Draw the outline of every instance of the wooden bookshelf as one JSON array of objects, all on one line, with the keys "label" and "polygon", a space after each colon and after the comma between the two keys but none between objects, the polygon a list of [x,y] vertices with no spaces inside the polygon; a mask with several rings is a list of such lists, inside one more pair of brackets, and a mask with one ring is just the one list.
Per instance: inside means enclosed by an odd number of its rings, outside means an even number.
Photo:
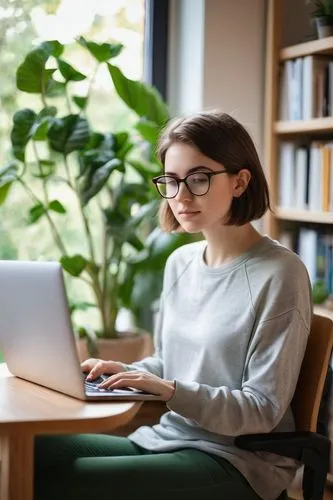
[{"label": "wooden bookshelf", "polygon": [[303,211],[291,209],[287,209],[279,207],[275,207],[275,215],[278,219],[282,220],[297,221],[313,223],[324,224],[333,224],[333,213],[329,212],[317,212]]},{"label": "wooden bookshelf", "polygon": [[309,55],[319,54],[324,55],[333,55],[333,36],[302,43],[281,49],[279,53],[279,57],[281,61]]},{"label": "wooden bookshelf", "polygon": [[279,173],[278,159],[280,141],[294,141],[312,138],[315,140],[319,137],[332,141],[333,137],[333,117],[314,118],[309,120],[279,121],[279,105],[281,88],[280,73],[281,65],[287,60],[317,54],[333,55],[333,36],[286,47],[282,46],[283,18],[283,9],[287,5],[279,0],[269,0],[267,16],[267,40],[265,86],[265,120],[264,135],[266,171],[271,193],[273,213],[267,214],[264,220],[265,232],[274,238],[278,239],[283,225],[283,221],[308,222],[322,224],[333,224],[333,213],[310,212],[281,209],[277,205],[279,199],[278,186]]},{"label": "wooden bookshelf", "polygon": [[320,134],[333,133],[333,117],[325,117],[323,118],[316,118],[309,120],[278,121],[274,123],[274,132],[279,135],[298,134],[313,134],[311,135]]},{"label": "wooden bookshelf", "polygon": [[[333,36],[285,47],[283,45],[283,37],[286,31],[284,23],[288,15],[289,2],[278,0],[268,0],[266,50],[265,78],[264,133],[264,159],[271,196],[272,211],[265,216],[264,223],[264,232],[278,241],[285,230],[296,229],[303,226],[318,228],[318,231],[331,224],[333,233],[333,212],[326,212],[283,208],[278,205],[280,198],[279,190],[280,144],[284,142],[301,145],[319,141],[333,142],[333,116],[303,120],[280,121],[280,107],[281,93],[286,84],[282,70],[287,61],[313,55],[324,55],[333,57]],[[315,306],[316,312],[333,318],[333,311],[322,306]],[[298,22],[295,17],[294,22]]]}]

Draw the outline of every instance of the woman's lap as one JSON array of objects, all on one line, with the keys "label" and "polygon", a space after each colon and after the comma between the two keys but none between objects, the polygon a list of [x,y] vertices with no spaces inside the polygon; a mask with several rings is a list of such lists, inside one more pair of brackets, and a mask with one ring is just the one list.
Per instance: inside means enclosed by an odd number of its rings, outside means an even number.
[{"label": "woman's lap", "polygon": [[205,498],[223,500],[259,500],[244,478],[231,464],[219,457],[215,457],[194,449],[184,449],[166,453],[150,453],[138,447],[126,438],[104,435],[78,435],[74,436],[49,436],[37,438],[35,449],[35,500],[82,500],[82,496],[93,496],[97,498],[101,495],[106,500],[116,499],[129,500],[133,498],[140,500],[153,498],[178,500],[201,500]]}]

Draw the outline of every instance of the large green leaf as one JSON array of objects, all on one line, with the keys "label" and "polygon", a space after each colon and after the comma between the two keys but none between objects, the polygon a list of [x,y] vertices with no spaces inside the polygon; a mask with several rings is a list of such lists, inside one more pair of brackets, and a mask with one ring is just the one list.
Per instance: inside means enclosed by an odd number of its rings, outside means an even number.
[{"label": "large green leaf", "polygon": [[118,159],[124,160],[129,152],[134,148],[134,144],[131,140],[130,135],[128,132],[119,132],[113,135],[113,137],[114,142],[113,143],[113,148]]},{"label": "large green leaf", "polygon": [[60,82],[56,80],[52,79],[50,79],[46,90],[46,96],[49,97],[53,98],[61,96],[64,96],[66,91],[66,83],[64,82]]},{"label": "large green leaf", "polygon": [[38,115],[38,120],[41,120],[46,117],[51,118],[57,115],[57,108],[54,106],[47,106],[42,109]]},{"label": "large green leaf", "polygon": [[112,160],[115,159],[115,153],[111,150],[109,151],[101,149],[92,149],[84,152],[80,156],[80,171],[79,176],[86,176],[85,182],[87,185],[91,185],[91,178],[96,170]]},{"label": "large green leaf", "polygon": [[89,126],[87,120],[75,114],[71,114],[64,117],[54,120],[48,132],[50,146],[56,151],[67,155],[73,151],[83,149],[89,141],[90,135]]},{"label": "large green leaf", "polygon": [[58,58],[58,61],[57,59],[59,70],[66,82],[71,81],[81,81],[85,79],[86,79],[86,75],[83,74],[77,70],[63,59]]},{"label": "large green leaf", "polygon": [[114,204],[122,213],[126,214],[126,216],[130,215],[132,206],[135,204],[144,204],[150,201],[150,193],[147,185],[140,183],[134,183],[124,182],[119,185],[114,191]]},{"label": "large green leaf", "polygon": [[47,51],[49,55],[54,57],[57,58],[61,56],[64,50],[64,45],[62,44],[57,40],[50,40],[48,41],[42,42],[41,47],[42,47]]},{"label": "large green leaf", "polygon": [[39,122],[35,122],[32,127],[31,130],[31,134],[32,138],[36,141],[43,141],[47,139],[47,135],[49,128],[49,120],[48,118],[44,118]]},{"label": "large green leaf", "polygon": [[148,271],[146,270],[142,272],[137,272],[134,276],[134,281],[130,300],[131,308],[141,308],[146,306],[150,306],[160,295],[162,290],[163,278],[163,273],[162,271],[158,273],[153,271],[154,270]]},{"label": "large green leaf", "polygon": [[87,265],[87,260],[81,255],[77,254],[73,256],[63,256],[60,260],[62,266],[71,276],[78,277],[83,272]]},{"label": "large green leaf", "polygon": [[32,224],[38,221],[46,212],[47,211],[45,206],[41,203],[38,203],[31,208],[30,209],[28,215],[28,223]]},{"label": "large green leaf", "polygon": [[182,245],[193,241],[193,236],[186,233],[166,233],[162,231],[157,227],[149,235],[146,240],[146,247],[144,251],[136,255],[130,259],[129,263],[132,264],[137,272],[141,270],[154,270],[156,271],[163,270],[168,256],[177,248]]},{"label": "large green leaf", "polygon": [[126,164],[130,165],[136,173],[137,173],[147,182],[152,186],[152,178],[161,174],[162,170],[160,165],[153,163],[146,163],[142,161],[131,159],[132,160],[127,160]]},{"label": "large green leaf", "polygon": [[75,103],[78,107],[79,109],[84,110],[86,107],[88,103],[88,97],[82,96],[73,96],[72,98]]},{"label": "large green leaf", "polygon": [[17,179],[17,175],[18,167],[16,163],[13,162],[0,169],[0,205],[2,205],[5,201],[8,195],[9,191],[10,188],[13,182]]},{"label": "large green leaf", "polygon": [[50,80],[55,69],[46,69],[45,66],[50,54],[46,47],[40,46],[28,53],[23,63],[18,68],[16,74],[16,85],[19,90],[29,93],[45,93]]},{"label": "large green leaf", "polygon": [[145,83],[129,79],[124,75],[118,67],[108,64],[108,68],[116,90],[118,94],[125,103],[136,113],[140,116],[146,118],[150,121],[154,122],[160,126],[164,126],[169,118],[168,110],[161,96],[155,88]]},{"label": "large green leaf", "polygon": [[85,182],[83,187],[81,190],[81,200],[84,206],[98,193],[99,193],[104,186],[107,182],[113,170],[123,170],[123,164],[118,158],[113,158],[105,164],[99,168],[94,171],[89,177],[89,182]]},{"label": "large green leaf", "polygon": [[125,215],[117,209],[112,208],[104,209],[104,214],[108,230],[110,236],[121,241],[125,241],[128,233],[126,229],[126,221],[127,219]]},{"label": "large green leaf", "polygon": [[155,199],[141,206],[137,212],[131,217],[127,221],[127,226],[135,228],[139,226],[142,222],[147,220],[152,221],[157,217],[158,208],[160,204],[160,200]]},{"label": "large green leaf", "polygon": [[143,138],[144,139],[154,145],[158,144],[157,143],[161,128],[156,123],[146,120],[140,120],[135,126],[135,127]]},{"label": "large green leaf", "polygon": [[88,49],[88,50],[97,61],[102,62],[106,62],[115,57],[119,55],[123,48],[123,44],[119,43],[103,43],[99,44],[95,42],[88,41],[83,37],[81,36],[78,41],[84,47]]},{"label": "large green leaf", "polygon": [[11,139],[14,156],[19,160],[23,162],[25,161],[25,152],[26,146],[33,132],[33,126],[36,120],[37,116],[35,112],[30,109],[26,108],[16,112],[13,117],[13,127],[11,133]]},{"label": "large green leaf", "polygon": [[65,208],[59,200],[53,200],[49,203],[48,208],[51,210],[55,212],[60,214],[64,214],[66,213],[66,209]]}]

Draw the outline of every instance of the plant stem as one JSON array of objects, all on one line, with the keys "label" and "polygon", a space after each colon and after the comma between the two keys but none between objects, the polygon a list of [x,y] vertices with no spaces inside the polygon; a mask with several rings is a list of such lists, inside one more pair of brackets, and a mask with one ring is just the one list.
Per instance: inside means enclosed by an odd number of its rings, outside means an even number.
[{"label": "plant stem", "polygon": [[[118,278],[120,270],[120,264],[122,249],[122,245],[114,244],[111,254],[109,258],[106,255],[105,267],[106,267],[105,271],[106,275],[105,289],[103,289],[103,306],[105,311],[106,327],[106,332],[105,336],[111,337],[115,335],[116,328],[115,324],[119,309],[118,304]],[[116,268],[117,270],[115,274],[111,276],[108,273],[109,265],[113,263],[116,260]],[[108,276],[112,281],[112,285],[110,285],[110,281],[108,280]]]},{"label": "plant stem", "polygon": [[[66,249],[64,244],[58,231],[49,213],[46,210],[45,214],[50,226],[52,235],[55,243],[63,255],[67,255]],[[29,193],[33,200],[39,204],[43,204],[41,200],[38,197],[20,177],[18,180],[26,191]]]},{"label": "plant stem", "polygon": [[[86,96],[87,100],[87,104],[89,103],[89,99],[92,89],[93,84],[96,77],[99,66],[100,63],[97,62],[92,74],[91,78],[89,82],[88,88]],[[87,115],[87,111],[85,107],[82,114],[86,117]]]},{"label": "plant stem", "polygon": [[68,88],[66,84],[65,89],[65,94],[66,102],[68,109],[69,114],[72,114],[70,99],[68,92]]},{"label": "plant stem", "polygon": [[[96,264],[95,253],[93,244],[93,240],[89,224],[88,218],[84,210],[84,206],[81,202],[79,189],[78,184],[72,177],[70,171],[68,161],[66,155],[64,155],[64,163],[67,179],[67,183],[74,192],[78,201],[79,210],[83,225],[89,250],[90,256],[90,260],[92,264]],[[81,276],[81,278],[87,282],[91,288],[95,296],[101,315],[102,327],[104,332],[106,327],[105,311],[104,307],[103,292],[100,284],[98,278],[94,269],[88,270],[87,268],[86,272],[92,281],[85,280],[85,278]]]},{"label": "plant stem", "polygon": [[69,186],[72,188],[76,195],[78,202],[80,215],[82,220],[86,236],[90,254],[91,261],[95,263],[95,254],[92,235],[90,229],[89,222],[82,203],[80,197],[79,189],[77,183],[72,179],[68,162],[66,154],[64,157],[64,163]]},{"label": "plant stem", "polygon": [[67,157],[64,153],[63,158],[64,156],[64,164],[67,177],[67,182],[70,187],[74,190],[77,195],[79,194],[76,191],[75,183],[72,178],[71,175],[69,166],[67,158]]}]

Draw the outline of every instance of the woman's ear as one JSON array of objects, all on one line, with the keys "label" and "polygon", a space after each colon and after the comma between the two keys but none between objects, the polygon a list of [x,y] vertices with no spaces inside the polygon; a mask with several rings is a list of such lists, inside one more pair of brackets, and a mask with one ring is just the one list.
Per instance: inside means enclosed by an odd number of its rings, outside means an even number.
[{"label": "woman's ear", "polygon": [[241,169],[237,174],[235,177],[234,190],[234,197],[239,198],[246,190],[251,179],[251,174],[249,170],[247,169]]}]

